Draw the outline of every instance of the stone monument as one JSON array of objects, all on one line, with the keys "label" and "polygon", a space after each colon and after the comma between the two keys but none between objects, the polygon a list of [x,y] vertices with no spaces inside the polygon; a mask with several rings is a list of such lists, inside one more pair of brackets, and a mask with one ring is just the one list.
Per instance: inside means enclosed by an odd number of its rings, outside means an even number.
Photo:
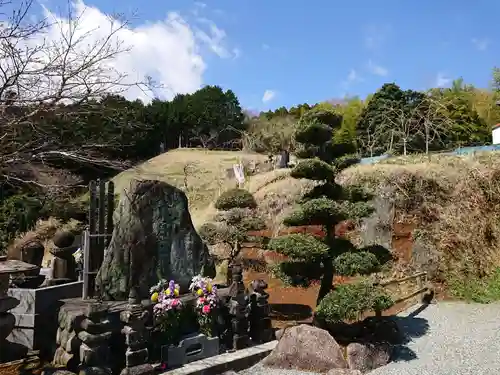
[{"label": "stone monument", "polygon": [[255,280],[251,282],[249,298],[250,303],[249,322],[249,333],[251,338],[254,343],[262,343],[270,341],[273,339],[274,333],[272,326],[271,318],[269,316],[270,312],[270,308],[268,300],[270,295],[265,290],[268,286],[264,280]]},{"label": "stone monument", "polygon": [[239,265],[234,265],[231,272],[233,281],[229,288],[229,293],[230,299],[228,305],[231,323],[232,341],[232,349],[241,349],[246,347],[249,345],[248,324],[248,299],[245,292],[245,287],[243,281],[243,268]]},{"label": "stone monument", "polygon": [[161,279],[173,279],[181,285],[181,292],[187,292],[189,284],[193,276],[200,274],[211,277],[215,277],[215,268],[206,246],[194,228],[188,209],[187,197],[181,190],[164,182],[150,180],[138,181],[133,179],[129,189],[123,193],[115,213],[116,220],[111,240],[96,278],[97,294],[104,300],[127,300],[133,284],[139,299],[149,299],[149,288],[154,285]]}]

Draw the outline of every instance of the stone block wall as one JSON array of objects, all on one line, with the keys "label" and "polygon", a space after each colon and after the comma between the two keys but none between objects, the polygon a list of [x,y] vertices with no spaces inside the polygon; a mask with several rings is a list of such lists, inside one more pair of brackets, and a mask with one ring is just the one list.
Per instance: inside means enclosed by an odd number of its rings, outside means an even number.
[{"label": "stone block wall", "polygon": [[54,365],[61,365],[72,371],[92,367],[111,368],[119,358],[111,355],[112,338],[117,335],[121,336],[122,325],[119,320],[119,315],[110,308],[109,304],[90,301],[78,300],[65,301],[59,312],[58,320],[59,324],[56,337],[57,348],[53,360]]},{"label": "stone block wall", "polygon": [[53,348],[54,339],[57,327],[57,313],[61,304],[60,300],[70,298],[80,297],[82,292],[82,282],[75,282],[55,286],[32,289],[8,288],[8,295],[19,300],[19,304],[10,311],[15,316],[15,326],[8,340],[26,347],[31,350],[39,350],[44,354],[49,352],[53,353],[54,347]]}]

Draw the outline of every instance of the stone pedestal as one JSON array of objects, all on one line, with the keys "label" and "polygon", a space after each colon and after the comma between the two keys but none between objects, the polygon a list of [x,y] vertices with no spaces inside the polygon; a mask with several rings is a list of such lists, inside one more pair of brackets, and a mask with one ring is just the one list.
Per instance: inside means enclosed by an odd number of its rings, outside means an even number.
[{"label": "stone pedestal", "polygon": [[149,316],[148,311],[140,304],[133,300],[131,300],[132,303],[128,305],[127,309],[120,314],[120,319],[125,325],[121,332],[125,335],[125,341],[127,348],[125,355],[125,368],[121,373],[122,375],[131,374],[153,374],[153,367],[148,363],[149,357],[148,345],[149,333],[145,326]]},{"label": "stone pedestal", "polygon": [[110,341],[113,331],[112,323],[109,319],[108,314],[108,308],[107,304],[93,301],[81,301],[81,304],[67,305],[60,308],[59,315],[59,327],[57,331],[56,340],[58,347],[54,356],[53,365],[62,365],[72,371],[79,369],[84,371],[88,368],[99,368],[110,373]]},{"label": "stone pedestal", "polygon": [[270,308],[268,300],[270,295],[264,291],[267,289],[267,283],[262,280],[255,280],[250,284],[249,307],[249,331],[251,339],[255,343],[263,343],[274,340],[274,332],[273,332],[271,319],[269,316],[270,312]]},{"label": "stone pedestal", "polygon": [[17,260],[7,260],[6,257],[0,257],[0,362],[8,360],[19,359],[17,358],[12,358],[12,354],[10,348],[12,345],[6,339],[11,333],[15,325],[15,317],[9,311],[17,306],[21,302],[17,299],[7,295],[11,275],[32,271],[36,269],[36,266]]}]

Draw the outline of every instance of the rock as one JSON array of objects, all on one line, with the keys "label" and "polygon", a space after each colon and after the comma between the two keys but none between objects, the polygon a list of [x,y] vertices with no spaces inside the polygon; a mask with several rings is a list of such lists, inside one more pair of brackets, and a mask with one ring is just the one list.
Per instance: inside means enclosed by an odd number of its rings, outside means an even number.
[{"label": "rock", "polygon": [[284,369],[296,369],[314,372],[324,373],[334,368],[349,368],[343,356],[342,349],[331,335],[326,331],[319,328],[307,325],[299,325],[286,329],[277,345],[270,355],[261,362],[265,366]]},{"label": "rock", "polygon": [[362,375],[362,374],[359,370],[349,369],[332,369],[325,374],[327,375]]},{"label": "rock", "polygon": [[215,277],[215,268],[206,246],[194,228],[188,209],[187,197],[182,191],[164,182],[150,180],[140,181],[133,180],[128,190],[122,197],[115,213],[115,224],[112,237],[96,279],[96,287],[100,296],[105,300],[127,300],[132,284],[137,288],[138,298],[149,299],[149,289],[158,282],[158,278],[173,279],[181,285],[181,293],[187,292],[192,277],[200,273],[211,277]]},{"label": "rock", "polygon": [[76,375],[76,373],[67,370],[55,369],[48,369],[43,371],[42,371],[41,375]]},{"label": "rock", "polygon": [[389,363],[392,352],[392,345],[385,343],[374,344],[370,343],[352,343],[347,346],[347,361],[350,369],[355,369],[365,373],[385,365]]}]

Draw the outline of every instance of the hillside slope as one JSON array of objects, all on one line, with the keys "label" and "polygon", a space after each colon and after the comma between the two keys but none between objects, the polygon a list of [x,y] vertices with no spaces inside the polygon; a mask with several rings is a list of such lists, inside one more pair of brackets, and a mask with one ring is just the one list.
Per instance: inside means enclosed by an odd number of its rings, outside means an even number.
[{"label": "hillside slope", "polygon": [[[416,269],[424,269],[430,272],[434,280],[445,281],[484,277],[500,266],[500,151],[464,156],[433,156],[430,161],[425,157],[411,157],[387,159],[373,165],[358,165],[345,170],[340,177],[340,183],[361,185],[375,193],[375,213],[348,235],[359,245],[378,243],[391,248],[398,258],[396,272],[409,272]],[[234,178],[227,178],[227,169],[238,161],[263,166],[266,159],[265,155],[233,152],[180,149],[163,154],[145,163],[118,175],[114,179],[118,193],[126,188],[132,178],[164,180],[186,191],[194,224],[198,227],[211,219],[216,212],[212,203],[222,191],[235,186]],[[287,168],[256,174],[248,178],[244,187],[253,193],[272,233],[276,234],[282,227],[282,219],[293,207],[299,196],[312,186],[310,181],[292,179]]]},{"label": "hillside slope", "polygon": [[119,193],[128,187],[131,179],[153,179],[167,182],[181,189],[187,194],[191,213],[195,226],[202,225],[208,213],[210,205],[218,196],[223,191],[235,186],[235,179],[227,177],[227,170],[232,168],[233,164],[241,162],[245,165],[252,164],[258,166],[263,165],[267,159],[266,155],[229,151],[212,151],[200,149],[188,149],[184,148],[174,150],[164,153],[141,164],[119,174],[114,179],[116,192]]},{"label": "hillside slope", "polygon": [[[435,279],[448,280],[455,277],[482,277],[489,273],[500,264],[500,151],[463,156],[433,156],[431,160],[424,156],[415,156],[387,159],[373,165],[358,165],[345,170],[340,177],[340,182],[347,185],[361,185],[374,193],[376,212],[361,225],[351,236],[360,246],[377,242],[393,249],[400,259],[399,266],[406,271],[410,268],[429,270]],[[115,179],[118,189],[123,189],[131,178],[155,178],[169,182],[187,191],[193,220],[197,227],[211,219],[216,210],[211,205],[221,191],[234,186],[234,180],[226,178],[226,168],[230,168],[236,161],[263,163],[267,156],[237,152],[226,152],[182,149],[169,152],[159,156],[138,167],[118,175]],[[300,195],[311,187],[311,182],[289,178],[289,170],[283,169],[258,174],[248,177],[245,187],[254,194],[261,212],[266,218],[271,231],[275,233],[282,228],[282,219],[291,209]],[[183,168],[188,164],[187,189],[184,184]]]}]

